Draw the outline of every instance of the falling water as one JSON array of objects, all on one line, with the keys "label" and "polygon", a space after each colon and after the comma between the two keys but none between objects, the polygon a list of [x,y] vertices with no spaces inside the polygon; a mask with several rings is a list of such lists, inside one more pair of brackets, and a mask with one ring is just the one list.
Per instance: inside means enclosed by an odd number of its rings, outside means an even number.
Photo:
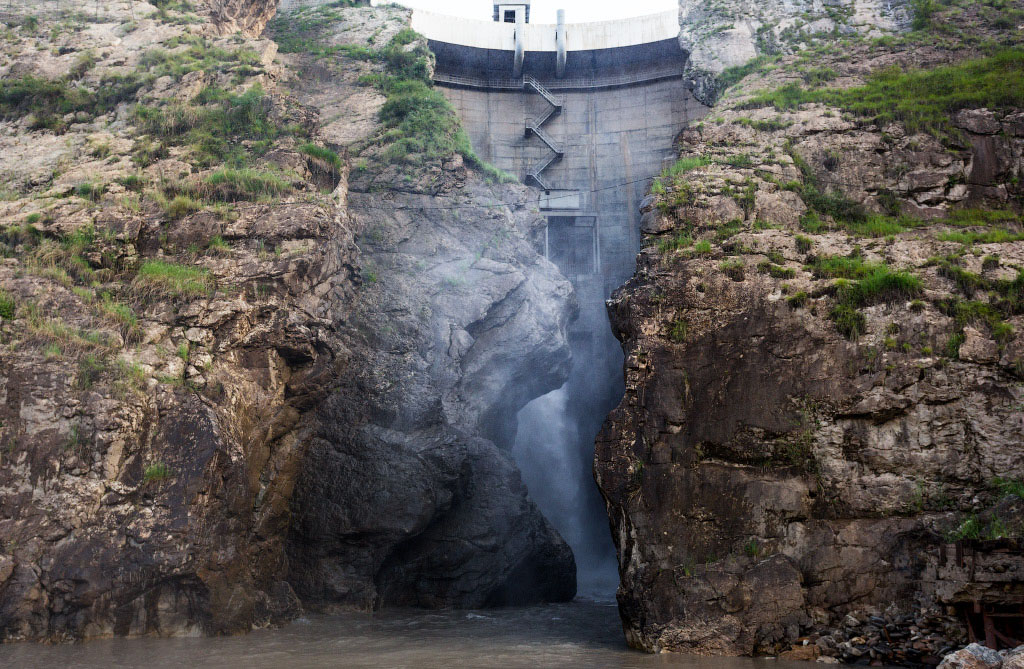
[{"label": "falling water", "polygon": [[603,305],[584,305],[581,321],[591,321],[594,344],[590,346],[588,338],[573,337],[574,362],[569,380],[560,388],[534,400],[521,410],[518,416],[518,429],[513,453],[532,497],[546,516],[571,546],[577,563],[578,594],[585,598],[603,600],[613,597],[618,581],[616,558],[609,530],[605,506],[592,477],[594,439],[607,413],[616,405],[622,394],[621,352],[603,312]]}]

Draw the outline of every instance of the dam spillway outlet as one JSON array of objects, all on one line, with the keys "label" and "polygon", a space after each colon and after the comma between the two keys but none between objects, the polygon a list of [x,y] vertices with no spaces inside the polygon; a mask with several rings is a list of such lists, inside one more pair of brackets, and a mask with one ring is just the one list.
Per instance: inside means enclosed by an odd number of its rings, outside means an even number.
[{"label": "dam spillway outlet", "polygon": [[688,55],[678,46],[678,15],[672,11],[618,21],[566,24],[564,12],[555,26],[529,23],[529,3],[495,5],[490,21],[459,18],[417,10],[413,13],[412,27],[426,36],[437,58],[434,80],[455,108],[478,156],[536,189],[537,209],[547,222],[544,244],[545,256],[573,283],[581,310],[569,333],[574,365],[565,386],[528,404],[519,414],[514,453],[532,497],[573,548],[578,563],[580,594],[607,597],[614,592],[617,569],[604,506],[592,478],[593,442],[605,416],[622,398],[622,352],[606,320],[605,299],[632,274],[640,244],[639,205],[653,179],[674,156],[673,139],[688,122],[703,115],[707,109],[692,95],[681,75]]}]

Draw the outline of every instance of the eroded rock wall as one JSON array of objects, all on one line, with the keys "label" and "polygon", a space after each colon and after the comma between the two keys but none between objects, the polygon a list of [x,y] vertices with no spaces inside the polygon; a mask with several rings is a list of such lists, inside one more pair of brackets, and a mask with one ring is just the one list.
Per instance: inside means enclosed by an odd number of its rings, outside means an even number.
[{"label": "eroded rock wall", "polygon": [[[0,66],[3,77],[25,86],[27,103],[3,105],[0,308],[0,637],[61,639],[148,634],[234,633],[289,620],[306,606],[404,604],[451,606],[572,597],[573,556],[531,503],[508,455],[497,446],[518,406],[562,382],[569,364],[564,330],[575,309],[570,287],[537,250],[537,221],[521,187],[492,185],[456,157],[417,167],[368,167],[350,154],[350,145],[382,132],[378,116],[385,97],[356,79],[382,70],[380,60],[337,54],[329,70],[282,58],[270,40],[213,38],[210,24],[196,23],[191,8],[112,4],[93,15],[70,15],[63,3],[30,3],[6,7],[15,26]],[[387,41],[407,24],[402,9],[333,9],[326,26],[351,10],[357,42]],[[77,87],[69,113],[52,115],[48,102]],[[252,21],[233,13],[243,34],[270,17],[260,9]],[[245,123],[232,121],[232,109],[245,109]],[[45,81],[53,94],[36,95]]]},{"label": "eroded rock wall", "polygon": [[[1022,364],[1024,322],[1013,300],[1024,269],[1021,223],[1019,108],[965,109],[948,117],[948,133],[910,132],[898,122],[880,126],[836,104],[775,105],[755,96],[788,84],[806,86],[805,61],[784,59],[741,80],[703,120],[679,136],[682,163],[675,174],[668,171],[642,208],[647,239],[634,276],[609,302],[610,319],[626,353],[626,394],[598,437],[594,473],[608,504],[622,579],[618,597],[627,639],[638,648],[707,654],[778,654],[803,637],[812,643],[801,655],[917,662],[967,638],[963,623],[946,607],[974,602],[1017,607],[1024,596],[1024,563],[1011,538],[1022,535],[1018,496],[999,482],[1023,477]],[[930,67],[980,55],[969,48],[853,42],[839,59],[819,50],[812,67],[833,71],[832,87],[859,86],[876,66]],[[846,287],[865,275],[824,269],[829,262],[907,276],[910,288],[862,301],[852,314],[840,309]],[[947,640],[917,647],[882,634],[860,636],[858,619],[892,620],[902,615],[946,627]],[[960,20],[970,34],[999,35],[970,5]],[[966,523],[984,527],[980,542],[954,548],[952,539],[972,533]],[[966,301],[995,315],[988,321],[962,312]],[[836,198],[826,206],[809,191],[809,181]],[[860,227],[841,217],[836,202],[856,212]],[[986,294],[968,285],[974,276],[993,288]],[[975,562],[961,556],[977,548]]]},{"label": "eroded rock wall", "polygon": [[[352,194],[350,206],[360,224],[365,301],[347,319],[351,342],[365,362],[318,411],[321,429],[313,441],[298,491],[296,520],[291,543],[292,579],[304,597],[325,607],[342,604],[374,605],[463,606],[572,598],[576,571],[569,549],[528,498],[506,448],[517,411],[532,398],[561,385],[568,372],[567,326],[576,309],[570,286],[536,250],[543,223],[532,210],[523,187],[488,187],[471,175],[455,196]],[[467,179],[465,168],[453,166],[454,177]]]}]

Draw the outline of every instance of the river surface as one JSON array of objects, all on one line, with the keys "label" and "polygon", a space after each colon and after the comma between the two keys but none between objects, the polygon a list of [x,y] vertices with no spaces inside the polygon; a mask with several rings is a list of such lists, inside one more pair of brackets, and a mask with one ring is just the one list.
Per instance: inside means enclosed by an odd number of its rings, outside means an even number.
[{"label": "river surface", "polygon": [[628,649],[624,643],[615,604],[579,601],[567,604],[479,611],[391,611],[375,614],[355,613],[327,616],[309,616],[280,629],[259,630],[243,636],[222,638],[147,638],[98,640],[76,644],[47,645],[30,643],[0,645],[0,667],[54,669],[62,667],[104,668],[131,667],[210,667],[295,669],[313,667],[424,669],[457,667],[492,668],[584,667],[638,669],[656,667],[687,669],[806,669],[808,664],[745,658],[712,658],[672,655],[650,655]]}]

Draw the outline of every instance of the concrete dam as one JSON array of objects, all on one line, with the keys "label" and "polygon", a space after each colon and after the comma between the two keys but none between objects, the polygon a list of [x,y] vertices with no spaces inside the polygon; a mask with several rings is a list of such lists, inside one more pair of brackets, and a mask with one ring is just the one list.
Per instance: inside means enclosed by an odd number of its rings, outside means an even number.
[{"label": "concrete dam", "polygon": [[570,333],[574,360],[569,382],[562,388],[533,401],[520,412],[514,453],[532,497],[573,548],[579,568],[580,593],[605,597],[613,592],[618,578],[606,512],[591,475],[594,439],[606,415],[622,396],[622,352],[608,325],[604,300],[633,273],[640,242],[640,203],[652,180],[673,157],[673,139],[688,122],[703,115],[706,108],[692,96],[682,76],[688,54],[678,46],[678,14],[673,11],[622,20],[569,24],[560,10],[558,24],[531,24],[529,2],[493,5],[492,15],[475,20],[416,10],[411,26],[426,37],[437,59],[434,80],[456,109],[479,156],[537,189],[537,209],[546,220],[545,253],[574,284],[581,312]]}]

